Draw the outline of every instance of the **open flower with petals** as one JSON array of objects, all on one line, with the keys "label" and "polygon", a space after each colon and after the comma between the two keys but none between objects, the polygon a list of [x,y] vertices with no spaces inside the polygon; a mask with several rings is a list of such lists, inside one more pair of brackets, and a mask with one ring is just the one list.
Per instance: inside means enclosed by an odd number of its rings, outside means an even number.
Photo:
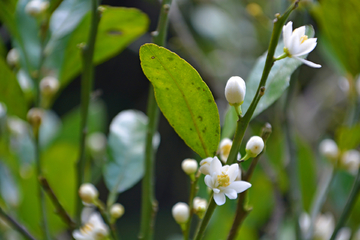
[{"label": "open flower with petals", "polygon": [[77,240],[104,240],[108,238],[109,232],[108,226],[105,224],[100,214],[96,212],[93,212],[88,216],[85,217],[89,219],[84,219],[84,216],[89,214],[82,214],[82,221],[86,223],[78,230],[73,231],[73,238]]},{"label": "open flower with petals", "polygon": [[305,33],[305,26],[299,27],[293,31],[293,24],[290,20],[283,28],[284,51],[287,57],[291,57],[297,59],[307,65],[314,68],[319,68],[322,66],[301,58],[299,57],[309,53],[316,47],[317,43],[317,38],[309,38]]},{"label": "open flower with petals", "polygon": [[237,164],[233,164],[229,166],[223,166],[218,158],[214,157],[210,164],[209,169],[210,174],[205,176],[205,182],[208,187],[212,189],[214,193],[213,197],[217,205],[223,205],[226,200],[225,195],[230,199],[236,199],[238,194],[246,190],[251,187],[250,183],[243,181],[235,181],[239,174],[239,168]]}]

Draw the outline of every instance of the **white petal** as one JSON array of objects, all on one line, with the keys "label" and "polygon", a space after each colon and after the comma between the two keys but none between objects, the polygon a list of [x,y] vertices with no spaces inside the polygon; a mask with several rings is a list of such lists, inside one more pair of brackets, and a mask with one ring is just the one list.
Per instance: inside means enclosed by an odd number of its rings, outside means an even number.
[{"label": "white petal", "polygon": [[218,176],[221,172],[222,165],[220,161],[217,157],[214,157],[214,158],[210,165],[210,173],[213,174],[215,172]]},{"label": "white petal", "polygon": [[230,166],[227,172],[228,177],[229,175],[230,181],[231,182],[233,182],[236,178],[238,175],[239,168],[238,164],[233,164],[231,165]]},{"label": "white petal", "polygon": [[290,44],[291,37],[292,31],[292,24],[294,24],[290,21],[284,26],[283,27],[283,37],[284,45],[287,49]]},{"label": "white petal", "polygon": [[222,192],[218,193],[214,193],[214,197],[213,195],[214,201],[215,201],[218,206],[219,204],[219,206],[224,204],[226,200],[224,193],[220,193]]},{"label": "white petal", "polygon": [[299,50],[301,42],[300,38],[304,35],[305,31],[305,26],[298,28],[293,31],[291,38],[291,42],[288,49],[291,55],[293,55],[300,51]]},{"label": "white petal", "polygon": [[227,187],[233,189],[238,193],[240,193],[246,190],[251,187],[251,184],[245,181],[237,181],[233,182]]},{"label": "white petal", "polygon": [[294,56],[301,56],[307,54],[313,50],[316,47],[317,43],[317,39],[315,38],[311,38],[305,41],[301,44],[300,45],[298,49],[297,48],[298,52],[291,54]]},{"label": "white petal", "polygon": [[204,179],[206,185],[210,188],[214,188],[215,187],[214,184],[213,179],[210,175],[206,175]]},{"label": "white petal", "polygon": [[297,59],[307,65],[314,68],[321,68],[321,65],[319,64],[317,64],[307,60],[294,56],[292,56],[296,59]]},{"label": "white petal", "polygon": [[79,230],[77,230],[73,231],[73,235],[72,233],[74,239],[79,240],[89,240],[89,238],[81,234]]},{"label": "white petal", "polygon": [[214,188],[213,190],[214,194],[216,194],[220,193],[220,190],[218,188]]},{"label": "white petal", "polygon": [[223,192],[224,192],[226,196],[230,199],[236,199],[237,197],[237,192],[233,189],[229,187],[228,187],[226,188],[225,188]]}]

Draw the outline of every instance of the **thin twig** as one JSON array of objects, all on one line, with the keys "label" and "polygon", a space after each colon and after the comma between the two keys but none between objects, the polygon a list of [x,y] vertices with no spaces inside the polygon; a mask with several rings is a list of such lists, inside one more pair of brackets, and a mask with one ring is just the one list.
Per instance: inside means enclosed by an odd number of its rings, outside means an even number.
[{"label": "thin twig", "polygon": [[183,232],[184,236],[184,240],[188,240],[189,238],[191,223],[194,213],[193,205],[193,201],[195,196],[198,189],[197,183],[201,174],[201,173],[199,170],[196,175],[194,180],[191,181],[191,188],[190,192],[189,201],[188,203],[190,212],[190,216],[186,224],[186,227],[184,231]]},{"label": "thin twig", "polygon": [[36,240],[36,238],[29,233],[27,229],[12,217],[4,212],[4,211],[0,206],[0,216],[2,216],[6,221],[12,225],[12,227],[25,237],[27,239],[32,240]]}]

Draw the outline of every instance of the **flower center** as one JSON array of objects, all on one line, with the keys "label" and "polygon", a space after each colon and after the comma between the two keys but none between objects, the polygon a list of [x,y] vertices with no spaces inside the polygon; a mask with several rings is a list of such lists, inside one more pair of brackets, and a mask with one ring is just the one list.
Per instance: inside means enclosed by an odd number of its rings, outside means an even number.
[{"label": "flower center", "polygon": [[226,187],[230,185],[230,179],[228,175],[222,172],[222,174],[221,175],[217,175],[217,179],[220,187]]},{"label": "flower center", "polygon": [[304,36],[300,37],[300,44],[304,43],[308,38],[308,36],[306,35],[302,35]]},{"label": "flower center", "polygon": [[80,230],[81,234],[85,235],[86,234],[87,234],[92,231],[93,231],[93,227],[95,227],[90,223],[85,224],[82,228],[81,226]]}]

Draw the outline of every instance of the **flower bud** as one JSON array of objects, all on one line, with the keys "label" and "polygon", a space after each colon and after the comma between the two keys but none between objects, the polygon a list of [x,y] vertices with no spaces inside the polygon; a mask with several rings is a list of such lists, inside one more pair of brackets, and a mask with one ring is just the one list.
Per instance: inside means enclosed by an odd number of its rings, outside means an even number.
[{"label": "flower bud", "polygon": [[196,160],[192,159],[186,159],[184,160],[183,160],[181,165],[182,169],[185,173],[189,175],[192,174],[196,173],[196,172],[198,168],[198,164]]},{"label": "flower bud", "polygon": [[34,129],[38,129],[40,126],[42,121],[43,115],[44,113],[42,109],[38,108],[33,108],[29,110],[27,114],[27,119],[30,124]]},{"label": "flower bud", "polygon": [[81,185],[79,191],[79,195],[81,199],[84,203],[91,204],[98,198],[98,191],[94,185],[90,183],[85,183]]},{"label": "flower bud", "polygon": [[201,218],[203,217],[207,207],[207,203],[206,199],[204,199],[199,197],[195,197],[193,201],[193,209],[196,214]]},{"label": "flower bud", "polygon": [[[261,153],[264,147],[264,142],[262,138],[258,136],[252,136],[248,141],[246,145],[246,155],[248,155],[248,157],[255,157],[260,153]],[[247,156],[243,157],[246,158],[246,157]]]},{"label": "flower bud", "polygon": [[200,169],[199,169],[202,174],[206,175],[210,175],[210,164],[213,160],[213,158],[211,157],[207,157],[209,158],[203,159],[200,163]]},{"label": "flower bud", "polygon": [[319,146],[319,150],[321,154],[322,155],[331,160],[336,160],[339,154],[339,151],[337,145],[333,140],[329,139],[325,139],[323,140],[322,140]]},{"label": "flower bud", "polygon": [[49,2],[45,1],[37,0],[31,0],[30,3],[29,1],[25,7],[25,12],[29,15],[35,17],[36,17],[42,14],[47,10],[49,6]]},{"label": "flower bud", "polygon": [[232,140],[231,140],[228,138],[224,138],[220,143],[219,145],[220,159],[223,163],[226,163],[227,160],[232,146]]},{"label": "flower bud", "polygon": [[45,76],[40,82],[40,91],[42,95],[48,97],[48,96],[52,96],[58,91],[59,87],[59,82],[55,77],[49,76]]},{"label": "flower bud", "polygon": [[110,214],[111,218],[116,219],[120,218],[124,213],[125,212],[124,209],[123,205],[118,203],[116,203],[111,207],[110,212]]},{"label": "flower bud", "polygon": [[246,86],[244,80],[240,77],[236,76],[232,76],[228,81],[225,87],[225,96],[230,105],[237,106],[241,105],[243,103],[245,96],[246,90]]},{"label": "flower bud", "polygon": [[20,58],[20,56],[18,50],[15,48],[12,49],[8,52],[7,57],[6,59],[8,64],[10,67],[14,67],[19,66]]},{"label": "flower bud", "polygon": [[359,151],[355,150],[349,150],[344,153],[341,158],[341,165],[352,174],[354,175],[358,172],[360,165],[360,155]]},{"label": "flower bud", "polygon": [[100,132],[96,132],[89,135],[87,141],[87,146],[90,151],[90,152],[94,158],[97,157],[98,157],[104,154],[106,150],[107,142],[106,136],[102,133]]},{"label": "flower bud", "polygon": [[189,218],[189,207],[186,203],[180,202],[176,204],[175,204],[172,209],[172,214],[175,220],[178,224],[182,224],[187,222]]}]

